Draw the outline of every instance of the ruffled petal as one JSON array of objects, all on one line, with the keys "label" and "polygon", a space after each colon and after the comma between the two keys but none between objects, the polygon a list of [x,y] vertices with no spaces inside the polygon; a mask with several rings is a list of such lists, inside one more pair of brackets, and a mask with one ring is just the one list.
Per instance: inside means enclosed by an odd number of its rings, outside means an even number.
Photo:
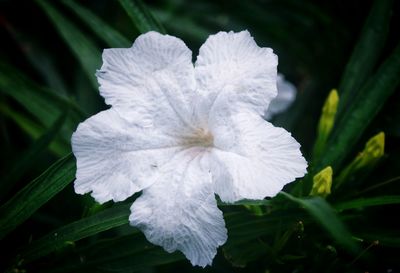
[{"label": "ruffled petal", "polygon": [[162,134],[154,129],[146,129],[136,126],[121,118],[114,109],[110,109],[93,116],[80,124],[72,137],[72,148],[77,161],[77,168],[75,186],[75,191],[80,194],[91,192],[91,194],[100,204],[110,200],[121,201],[128,197],[152,184],[151,176],[177,152],[183,148],[179,147],[174,139]]},{"label": "ruffled petal", "polygon": [[300,144],[284,129],[275,127],[271,124],[263,120],[260,116],[249,113],[245,113],[213,120],[212,131],[214,135],[214,144],[217,148],[212,151],[215,163],[210,165],[213,176],[215,191],[224,202],[233,202],[242,199],[261,199],[274,196],[287,184],[302,176],[306,173],[307,163],[303,157],[300,150]]},{"label": "ruffled petal", "polygon": [[277,57],[270,48],[260,48],[255,42],[248,31],[243,31],[238,33],[230,32],[220,32],[214,35],[211,35],[201,47],[200,52],[195,65],[195,74],[199,91],[208,97],[209,105],[212,105],[217,96],[222,92],[230,92],[231,108],[244,107],[254,110],[261,115],[264,113],[270,102],[277,94],[276,80],[277,76],[277,65],[278,61]]},{"label": "ruffled petal", "polygon": [[143,231],[147,239],[154,244],[162,246],[168,252],[179,250],[190,260],[192,264],[204,267],[211,264],[219,246],[227,240],[227,233],[222,213],[217,206],[211,182],[208,163],[208,156],[202,152],[203,148],[191,148],[178,155],[160,171],[155,183],[150,187],[144,190],[142,196],[135,201],[131,208],[130,223]]},{"label": "ruffled petal", "polygon": [[149,32],[138,37],[131,48],[105,49],[103,53],[103,64],[97,75],[100,86],[100,93],[105,99],[107,104],[112,105],[120,114],[124,118],[139,125],[159,127],[167,125],[180,126],[190,124],[189,118],[191,115],[193,98],[195,87],[194,70],[192,62],[192,54],[183,41],[175,37],[154,32]]},{"label": "ruffled petal", "polygon": [[277,87],[278,93],[276,97],[272,100],[264,116],[267,120],[269,120],[275,115],[283,112],[291,106],[291,105],[294,101],[296,97],[297,91],[296,87],[293,84],[286,80],[282,74],[278,74],[277,83]]}]

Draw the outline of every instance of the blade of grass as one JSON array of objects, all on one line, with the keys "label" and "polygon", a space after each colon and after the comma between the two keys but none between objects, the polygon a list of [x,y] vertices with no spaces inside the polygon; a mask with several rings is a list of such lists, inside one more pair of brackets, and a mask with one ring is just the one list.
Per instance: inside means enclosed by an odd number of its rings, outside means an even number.
[{"label": "blade of grass", "polygon": [[334,205],[335,209],[339,211],[341,211],[351,209],[357,209],[372,206],[378,206],[394,204],[400,204],[400,196],[398,195],[392,195],[390,196],[383,196],[364,198],[355,199],[339,203]]},{"label": "blade of grass", "polygon": [[234,203],[225,203],[221,201],[218,202],[218,206],[257,206],[264,206],[271,205],[272,203],[272,201],[268,199],[258,200],[243,199]]},{"label": "blade of grass", "polygon": [[55,121],[54,125],[37,140],[31,146],[26,152],[16,163],[2,180],[2,182],[0,185],[0,199],[5,196],[12,187],[26,172],[31,167],[31,163],[40,158],[40,157],[43,152],[55,138],[64,123],[66,119],[67,113],[62,113],[60,117]]},{"label": "blade of grass", "polygon": [[[0,103],[0,112],[7,117],[11,119],[24,131],[31,137],[34,139],[37,139],[46,132],[46,128],[38,124],[34,121],[15,111],[8,107],[7,105]],[[55,155],[60,157],[64,155],[70,151],[70,147],[69,143],[67,143],[62,139],[57,137],[50,145],[49,148]]]},{"label": "blade of grass", "polygon": [[74,242],[79,240],[96,234],[128,223],[128,219],[130,212],[129,207],[130,209],[131,204],[120,204],[104,210],[96,214],[71,223],[56,230],[33,242],[24,249],[21,254],[21,258],[26,262],[32,261],[64,247],[70,242]]},{"label": "blade of grass", "polygon": [[77,26],[76,26],[60,13],[48,2],[43,0],[35,0],[39,5],[45,12],[55,26],[62,37],[66,43],[70,48],[86,73],[95,90],[97,90],[98,86],[97,81],[95,75],[95,71],[100,68],[101,62],[101,54],[99,49],[85,34],[81,32]]},{"label": "blade of grass", "polygon": [[341,121],[335,129],[331,140],[329,141],[325,155],[316,165],[315,171],[319,171],[324,166],[330,165],[334,170],[338,170],[346,157],[360,138],[367,127],[379,111],[385,102],[396,89],[400,81],[400,42],[387,60],[381,66],[377,72],[366,84],[362,89],[359,96],[355,99],[353,105],[347,109]]},{"label": "blade of grass", "polygon": [[12,109],[7,105],[3,103],[0,103],[0,111],[3,115],[12,120],[25,132],[31,137],[34,139],[38,139],[45,131],[45,127],[29,118],[26,117],[22,114]]},{"label": "blade of grass", "polygon": [[27,219],[37,210],[74,180],[76,168],[75,165],[75,161],[71,153],[55,163],[36,179],[31,182],[0,208],[0,239],[4,238],[6,235]]},{"label": "blade of grass", "polygon": [[276,234],[283,230],[291,229],[300,218],[305,223],[307,216],[303,212],[298,209],[295,210],[289,209],[280,210],[260,216],[253,215],[252,213],[243,211],[231,213],[226,213],[224,216],[229,234],[228,240],[222,247],[225,258],[235,266],[243,267],[248,263],[267,254],[270,258],[275,255],[271,246],[270,246],[260,238],[264,238],[266,236]]},{"label": "blade of grass", "polygon": [[62,3],[68,7],[101,39],[106,42],[108,46],[116,48],[129,47],[132,43],[117,31],[111,27],[89,10],[74,1],[70,0],[63,0]]},{"label": "blade of grass", "polygon": [[0,69],[2,72],[0,75],[0,92],[4,93],[15,100],[25,108],[43,124],[47,128],[51,127],[62,112],[65,107],[71,108],[71,118],[67,120],[63,132],[65,140],[69,142],[70,135],[75,128],[78,121],[82,119],[85,115],[76,105],[68,99],[48,90],[37,85],[16,69],[10,65],[0,61]]},{"label": "blade of grass", "polygon": [[377,189],[381,187],[386,186],[395,182],[396,182],[400,180],[400,176],[397,176],[379,183],[373,185],[367,188],[355,193],[353,196],[358,196],[366,193]]},{"label": "blade of grass", "polygon": [[288,199],[292,201],[297,203],[309,212],[311,216],[313,216],[317,223],[319,223],[335,240],[352,254],[356,254],[359,249],[358,245],[355,243],[350,233],[346,227],[343,223],[338,217],[335,212],[329,204],[323,199],[319,197],[301,199],[284,192],[279,193],[284,196]]},{"label": "blade of grass", "polygon": [[126,12],[131,19],[136,28],[142,33],[145,33],[149,31],[156,31],[165,34],[166,32],[164,28],[154,17],[149,10],[141,0],[119,0],[119,2]]},{"label": "blade of grass", "polygon": [[188,14],[184,14],[186,15],[181,14],[177,16],[173,13],[164,9],[154,9],[153,7],[152,12],[160,21],[164,25],[170,30],[176,33],[179,33],[183,36],[180,38],[186,38],[190,40],[194,40],[196,43],[201,45],[213,31],[212,29],[208,29],[204,24],[199,24]]},{"label": "blade of grass", "polygon": [[368,78],[375,67],[379,57],[384,47],[388,33],[391,16],[391,8],[393,4],[393,0],[375,0],[372,6],[369,14],[353,52],[344,72],[339,86],[340,98],[338,113],[338,121],[342,118],[345,111],[356,95],[359,92],[362,85]]},{"label": "blade of grass", "polygon": [[[119,204],[95,214],[72,223],[60,228],[33,242],[23,250],[20,256],[25,262],[29,262],[35,260],[64,247],[71,242],[75,242],[82,239],[96,234],[128,223],[128,220],[130,212],[129,208],[132,204]],[[259,233],[272,232],[271,223],[284,219],[280,214],[279,218],[270,217],[262,219],[262,228],[260,228]],[[225,215],[229,225],[234,225],[234,218],[229,215]],[[250,223],[244,222],[248,225],[245,229],[249,235],[248,229],[256,224],[254,221]],[[235,238],[235,230],[241,227],[232,227],[232,233]],[[254,216],[252,219],[258,221],[261,219]],[[293,217],[290,213],[284,217]],[[254,238],[255,234],[250,232],[250,235]],[[239,224],[243,222],[243,218],[239,218],[242,219]]]},{"label": "blade of grass", "polygon": [[17,43],[20,48],[21,52],[23,52],[27,59],[31,64],[41,75],[46,83],[51,89],[51,91],[54,91],[59,94],[67,94],[67,90],[65,85],[57,70],[54,61],[44,48],[38,44],[34,42],[33,38],[21,32],[17,29],[9,22],[4,18],[4,25],[6,29],[11,35]]},{"label": "blade of grass", "polygon": [[397,229],[396,231],[380,230],[381,231],[369,232],[371,233],[364,232],[360,234],[357,234],[357,237],[363,238],[364,240],[373,241],[378,241],[379,245],[396,248],[400,248],[400,239]]},{"label": "blade of grass", "polygon": [[106,271],[117,272],[131,272],[142,271],[147,268],[170,263],[184,259],[184,257],[180,252],[168,253],[160,247],[152,244],[139,232],[110,239],[101,240],[79,249],[76,249],[73,255],[86,256],[83,261],[76,259],[64,261],[57,265],[57,270],[51,272],[85,272],[89,271],[93,268],[101,268]]}]

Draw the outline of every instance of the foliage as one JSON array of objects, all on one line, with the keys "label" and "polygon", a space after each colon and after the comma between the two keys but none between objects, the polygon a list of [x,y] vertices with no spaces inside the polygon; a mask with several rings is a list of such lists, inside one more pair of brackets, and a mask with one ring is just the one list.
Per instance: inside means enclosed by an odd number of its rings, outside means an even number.
[{"label": "foliage", "polygon": [[[339,1],[240,1],[212,0],[198,1],[158,0],[144,3],[140,0],[101,1],[43,0],[15,2],[7,0],[0,3],[0,25],[2,40],[0,55],[0,123],[1,127],[0,240],[0,270],[8,272],[308,272],[393,272],[400,269],[400,226],[394,223],[400,207],[399,167],[400,109],[399,81],[400,77],[399,3],[390,0],[358,1],[346,3]],[[221,30],[236,30],[249,29],[260,45],[273,47],[280,58],[279,70],[299,88],[296,102],[287,112],[275,117],[272,122],[293,132],[310,164],[308,176],[289,185],[274,198],[260,201],[244,200],[234,204],[219,203],[228,227],[228,241],[219,251],[213,265],[203,270],[191,267],[179,252],[170,254],[148,242],[141,233],[128,225],[129,207],[135,197],[119,204],[98,205],[88,196],[79,196],[73,193],[75,160],[71,153],[70,138],[78,123],[90,115],[106,107],[98,94],[95,72],[100,66],[102,49],[109,47],[128,47],[139,33],[155,30],[182,38],[195,52],[208,35]]]}]

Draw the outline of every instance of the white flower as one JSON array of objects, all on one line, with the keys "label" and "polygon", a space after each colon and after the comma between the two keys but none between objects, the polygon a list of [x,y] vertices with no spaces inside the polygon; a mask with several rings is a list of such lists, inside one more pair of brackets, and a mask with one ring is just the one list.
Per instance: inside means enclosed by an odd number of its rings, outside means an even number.
[{"label": "white flower", "polygon": [[270,101],[276,96],[277,58],[270,48],[259,48],[247,31],[237,33],[223,32],[210,36],[201,49],[194,67],[191,52],[181,39],[153,32],[140,35],[130,49],[106,49],[103,53],[103,64],[97,75],[100,86],[100,93],[112,108],[101,112],[80,124],[72,139],[72,147],[77,160],[75,191],[80,194],[90,193],[100,204],[110,200],[122,201],[137,192],[144,191],[131,207],[130,224],[142,230],[149,241],[164,248],[168,253],[180,249],[193,265],[205,266],[211,264],[217,248],[227,240],[227,233],[222,213],[217,207],[215,193],[225,202],[234,202],[241,199],[261,199],[276,195],[284,185],[305,174],[307,165],[299,150],[300,146],[285,129],[275,127],[261,118]]},{"label": "white flower", "polygon": [[281,113],[288,109],[295,100],[297,91],[295,86],[290,82],[285,80],[284,76],[278,72],[277,79],[277,95],[271,102],[264,116],[268,120],[272,119],[274,115]]}]

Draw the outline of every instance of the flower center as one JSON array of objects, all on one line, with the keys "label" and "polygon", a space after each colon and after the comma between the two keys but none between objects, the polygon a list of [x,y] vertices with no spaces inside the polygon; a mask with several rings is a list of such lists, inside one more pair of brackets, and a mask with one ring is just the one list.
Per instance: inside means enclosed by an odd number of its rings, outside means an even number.
[{"label": "flower center", "polygon": [[200,128],[195,130],[192,134],[185,136],[182,140],[182,144],[186,146],[192,146],[190,147],[196,146],[205,147],[209,147],[213,146],[214,139],[213,136],[210,131]]}]

